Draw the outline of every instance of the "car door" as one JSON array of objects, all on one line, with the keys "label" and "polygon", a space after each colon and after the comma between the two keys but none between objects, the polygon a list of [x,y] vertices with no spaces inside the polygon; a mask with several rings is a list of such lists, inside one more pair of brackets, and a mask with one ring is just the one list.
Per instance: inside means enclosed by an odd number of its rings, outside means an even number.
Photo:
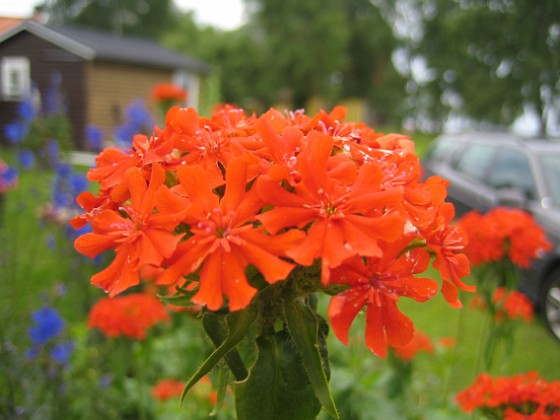
[{"label": "car door", "polygon": [[448,190],[449,199],[455,204],[457,216],[460,216],[472,209],[485,212],[492,207],[494,200],[494,190],[488,186],[485,181],[493,161],[496,157],[497,149],[495,146],[484,143],[478,143],[467,143],[460,153],[455,159],[450,166],[449,171],[445,176],[449,179],[450,183]]},{"label": "car door", "polygon": [[497,193],[501,190],[512,190],[518,192],[523,198],[526,206],[533,200],[537,199],[538,193],[535,178],[528,155],[523,150],[512,147],[502,147],[498,152],[490,167],[485,180],[488,185]]}]

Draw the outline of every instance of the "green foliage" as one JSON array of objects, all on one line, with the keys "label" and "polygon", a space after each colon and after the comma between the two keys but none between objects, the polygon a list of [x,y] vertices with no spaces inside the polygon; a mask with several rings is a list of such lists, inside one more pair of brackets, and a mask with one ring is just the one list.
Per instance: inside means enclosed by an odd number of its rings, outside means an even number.
[{"label": "green foliage", "polygon": [[357,97],[364,99],[374,107],[377,119],[386,122],[397,122],[404,97],[404,79],[394,68],[391,57],[396,41],[391,28],[373,3],[363,0],[348,2],[340,0],[318,1],[305,1],[252,0],[247,3],[253,12],[248,23],[237,30],[224,32],[211,27],[198,27],[190,12],[180,16],[177,28],[167,32],[163,40],[169,46],[212,63],[220,77],[220,91],[224,102],[236,103],[248,110],[262,111],[279,102],[292,107],[305,107],[311,98],[319,98],[331,105],[343,98]]},{"label": "green foliage", "polygon": [[269,64],[265,71],[270,72],[270,80],[277,92],[285,91],[290,101],[296,107],[304,107],[311,97],[325,93],[332,86],[331,76],[343,67],[346,59],[345,49],[348,45],[350,30],[344,8],[344,2],[337,0],[312,0],[303,2],[298,0],[260,0],[253,2],[256,9],[256,24],[266,39],[266,60]]},{"label": "green foliage", "polygon": [[286,331],[280,331],[274,334],[261,336],[257,339],[258,358],[249,375],[245,381],[236,384],[236,411],[238,420],[250,420],[260,418],[284,420],[305,420],[315,418],[321,409],[321,405],[317,399],[303,367],[299,356],[289,335]]},{"label": "green foliage", "polygon": [[111,1],[97,0],[85,2],[78,0],[56,0],[43,3],[42,8],[49,13],[49,23],[72,23],[101,29],[121,34],[134,35],[157,39],[166,31],[170,29],[175,21],[176,12],[172,0],[116,0]]},{"label": "green foliage", "polygon": [[374,109],[376,120],[386,124],[400,121],[405,89],[405,80],[402,75],[397,72],[392,61],[392,54],[398,45],[397,40],[390,25],[383,16],[381,9],[368,0],[352,0],[344,2],[350,35],[344,51],[347,56],[346,63],[342,71],[341,93],[343,97],[355,97],[367,99]]},{"label": "green foliage", "polygon": [[29,131],[23,140],[24,144],[39,157],[43,154],[45,146],[52,140],[56,140],[61,151],[68,151],[73,148],[72,139],[72,129],[67,116],[61,113],[36,117],[30,124]]},{"label": "green foliage", "polygon": [[466,1],[454,1],[442,0],[429,2],[418,0],[416,12],[424,12],[424,33],[416,48],[416,54],[426,58],[428,66],[435,72],[426,87],[436,99],[434,104],[439,101],[446,102],[443,94],[452,92],[460,97],[460,103],[449,104],[455,111],[481,121],[509,124],[524,111],[525,106],[531,106],[541,118],[541,134],[545,134],[547,113],[558,109],[558,100],[560,93],[560,40],[559,29],[560,3],[554,0],[533,1],[529,0],[497,1],[476,0]]},{"label": "green foliage", "polygon": [[[120,339],[109,339],[87,328],[87,314],[91,304],[104,294],[89,284],[89,277],[100,268],[76,262],[71,242],[62,234],[60,226],[46,225],[37,218],[37,210],[48,198],[53,175],[49,169],[21,173],[20,188],[6,194],[3,220],[10,221],[0,226],[0,238],[4,246],[0,259],[1,278],[7,280],[0,283],[0,418],[18,418],[16,414],[30,418],[56,418],[105,419],[148,418],[171,420],[207,418],[213,407],[206,391],[210,384],[200,383],[189,390],[188,398],[180,408],[178,398],[160,402],[150,396],[150,388],[160,378],[172,377],[186,381],[216,348],[190,313],[182,312],[173,314],[172,324],[160,326],[151,331],[148,339],[141,343]],[[363,344],[363,316],[359,316],[351,331],[349,347],[345,347],[319,323],[301,335],[320,349],[328,347],[330,366],[324,368],[334,402],[342,419],[421,419],[449,420],[463,417],[453,401],[454,395],[473,381],[485,314],[469,309],[469,295],[463,294],[464,310],[450,308],[440,295],[421,305],[406,299],[398,306],[415,321],[415,326],[433,338],[457,337],[456,348],[436,347],[435,352],[418,354],[412,365],[392,366],[393,361],[376,358]],[[26,332],[30,322],[29,313],[45,304],[56,306],[68,323],[67,335],[74,340],[76,347],[69,368],[50,378],[38,365],[24,357],[30,345]],[[549,380],[559,380],[558,342],[538,323],[520,325],[507,366],[496,366],[504,376],[536,370]],[[288,352],[300,375],[297,386],[285,385],[290,393],[300,391],[301,380],[306,383],[304,395],[315,403],[310,411],[316,414],[319,400],[307,373],[314,362],[305,366],[302,357],[297,357],[301,345],[286,337],[287,331],[299,328],[297,319],[308,316],[292,306],[296,321],[290,320],[287,327],[279,324],[260,346],[242,341],[237,347],[256,384],[265,391],[273,375],[258,373],[254,361],[246,356],[259,348],[262,360],[277,360],[274,351]],[[213,419],[229,419],[234,417],[234,402],[230,393],[226,391],[224,404]],[[216,375],[229,362],[225,360],[209,372],[213,388],[219,389],[220,380]],[[222,342],[230,330],[222,324],[215,328]],[[325,313],[328,296],[319,300],[317,313]],[[412,134],[420,148],[430,137]],[[322,420],[333,418],[323,409],[317,417]],[[14,155],[0,152],[4,160],[11,162]],[[56,247],[47,247],[47,240],[54,236]],[[282,293],[272,295],[272,302],[279,302]],[[395,385],[407,385],[390,396]],[[279,373],[275,366],[267,363],[269,371]],[[66,286],[66,294],[60,294],[60,283]]]}]

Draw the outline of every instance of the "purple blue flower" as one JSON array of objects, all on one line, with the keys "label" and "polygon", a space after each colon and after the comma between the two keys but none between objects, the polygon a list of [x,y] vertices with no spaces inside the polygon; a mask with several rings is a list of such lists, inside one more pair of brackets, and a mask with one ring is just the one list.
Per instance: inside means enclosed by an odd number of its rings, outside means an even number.
[{"label": "purple blue flower", "polygon": [[56,344],[51,350],[50,355],[53,360],[61,364],[66,364],[68,361],[75,348],[75,343],[70,341],[68,342],[64,342]]},{"label": "purple blue flower", "polygon": [[50,82],[45,94],[43,102],[43,111],[45,115],[56,115],[64,113],[66,111],[65,108],[60,90],[62,79],[60,72],[56,71],[52,74]]},{"label": "purple blue flower", "polygon": [[33,152],[27,149],[24,149],[20,151],[18,155],[18,159],[19,163],[23,169],[27,170],[32,168],[35,164],[36,160],[35,156]]},{"label": "purple blue flower", "polygon": [[45,345],[52,339],[58,336],[62,332],[65,325],[65,321],[59,314],[57,310],[48,307],[44,307],[32,313],[34,324],[29,328],[28,332],[33,345]]},{"label": "purple blue flower", "polygon": [[18,104],[17,109],[17,115],[25,122],[29,122],[34,119],[36,115],[36,111],[31,98],[29,97],[24,100]]},{"label": "purple blue flower", "polygon": [[125,118],[125,122],[121,125],[115,128],[114,135],[117,143],[120,147],[127,148],[131,146],[134,135],[139,133],[150,134],[153,130],[155,122],[151,114],[144,104],[140,99],[132,102],[127,108]]},{"label": "purple blue flower", "polygon": [[5,163],[0,159],[0,194],[1,194],[13,187],[17,184],[18,178],[18,171],[14,168],[10,166]]},{"label": "purple blue flower", "polygon": [[4,129],[4,134],[8,141],[13,144],[17,144],[21,143],[23,139],[24,139],[28,132],[28,125],[20,121],[16,121],[9,123],[5,124]]},{"label": "purple blue flower", "polygon": [[103,132],[100,127],[92,124],[86,128],[86,140],[88,144],[90,149],[95,152],[100,152],[103,147]]}]

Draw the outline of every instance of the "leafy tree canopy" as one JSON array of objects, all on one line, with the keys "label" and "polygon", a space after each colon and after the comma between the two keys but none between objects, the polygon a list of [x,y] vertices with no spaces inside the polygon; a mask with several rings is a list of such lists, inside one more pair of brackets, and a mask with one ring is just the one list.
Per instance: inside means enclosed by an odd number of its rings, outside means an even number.
[{"label": "leafy tree canopy", "polygon": [[172,0],[91,0],[87,1],[81,0],[47,0],[40,6],[49,15],[49,23],[72,23],[97,28],[122,34],[142,36],[154,39],[159,39],[163,33],[169,30],[174,24],[177,11]]},{"label": "leafy tree canopy", "polygon": [[478,120],[510,125],[529,106],[540,115],[540,131],[544,136],[547,126],[547,117],[553,112],[558,114],[560,107],[560,2],[554,0],[417,0],[417,10],[423,12],[424,24],[424,34],[416,49],[416,54],[427,58],[428,67],[433,71],[433,78],[427,86],[434,94],[455,94],[458,100],[449,104],[458,112]]}]

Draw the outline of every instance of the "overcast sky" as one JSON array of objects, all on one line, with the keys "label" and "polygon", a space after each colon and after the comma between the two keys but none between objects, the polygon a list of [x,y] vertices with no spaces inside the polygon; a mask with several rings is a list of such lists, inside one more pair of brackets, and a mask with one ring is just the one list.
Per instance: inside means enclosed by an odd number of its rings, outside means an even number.
[{"label": "overcast sky", "polygon": [[[181,10],[194,10],[196,19],[199,23],[212,25],[224,29],[233,29],[239,26],[243,21],[243,5],[242,0],[174,0]],[[27,17],[31,16],[35,5],[41,3],[41,0],[0,0],[0,16],[19,17]]]}]

